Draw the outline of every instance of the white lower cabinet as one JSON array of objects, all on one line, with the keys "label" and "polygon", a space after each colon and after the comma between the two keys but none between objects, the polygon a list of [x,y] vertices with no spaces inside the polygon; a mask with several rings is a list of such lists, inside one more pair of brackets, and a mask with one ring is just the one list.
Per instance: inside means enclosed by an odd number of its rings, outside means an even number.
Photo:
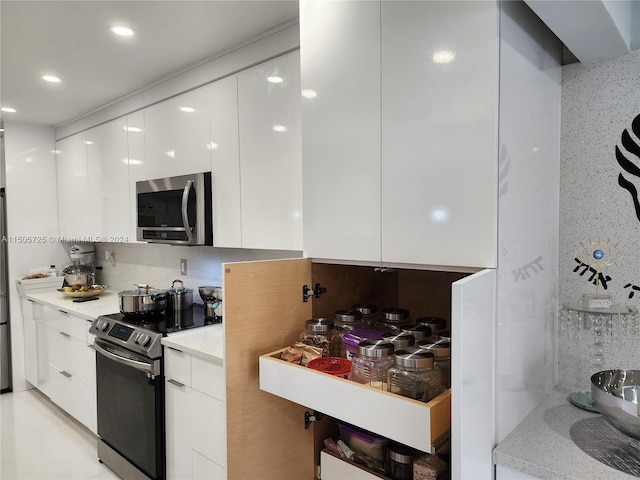
[{"label": "white lower cabinet", "polygon": [[222,366],[214,364],[171,347],[165,347],[165,397],[167,472],[167,479],[226,479],[226,415],[224,371]]},{"label": "white lower cabinet", "polygon": [[95,365],[95,352],[92,347],[93,341],[87,337],[88,321],[59,310],[49,308],[28,300],[23,300],[23,324],[25,328],[25,367],[29,381],[57,405],[83,424],[93,432],[97,433],[96,382]]}]

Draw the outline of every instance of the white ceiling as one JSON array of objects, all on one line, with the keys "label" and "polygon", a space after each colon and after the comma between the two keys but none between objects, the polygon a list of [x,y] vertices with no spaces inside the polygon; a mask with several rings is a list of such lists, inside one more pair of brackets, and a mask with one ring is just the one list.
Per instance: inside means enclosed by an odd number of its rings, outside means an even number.
[{"label": "white ceiling", "polygon": [[[18,113],[1,113],[1,118],[6,121],[56,126],[66,123],[129,94],[167,78],[190,67],[216,57],[245,43],[276,26],[296,20],[298,16],[298,0],[268,1],[233,0],[229,1],[162,1],[158,0],[132,1],[50,0],[46,1],[2,0],[0,4],[0,105],[14,107]],[[106,30],[110,24],[124,24],[134,27],[137,33],[133,39],[115,38]],[[44,74],[58,75],[63,81],[58,84],[47,84],[38,77]]]}]

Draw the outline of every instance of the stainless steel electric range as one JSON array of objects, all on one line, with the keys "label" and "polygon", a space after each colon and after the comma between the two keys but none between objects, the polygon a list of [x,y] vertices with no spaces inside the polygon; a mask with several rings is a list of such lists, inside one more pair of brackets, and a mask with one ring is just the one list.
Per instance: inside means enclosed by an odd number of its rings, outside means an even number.
[{"label": "stainless steel electric range", "polygon": [[194,304],[193,308],[181,312],[137,315],[114,314],[99,317],[93,323],[89,331],[95,335],[97,394],[98,458],[123,479],[165,479],[164,367],[161,338],[170,333],[219,321],[206,319],[202,305]]}]

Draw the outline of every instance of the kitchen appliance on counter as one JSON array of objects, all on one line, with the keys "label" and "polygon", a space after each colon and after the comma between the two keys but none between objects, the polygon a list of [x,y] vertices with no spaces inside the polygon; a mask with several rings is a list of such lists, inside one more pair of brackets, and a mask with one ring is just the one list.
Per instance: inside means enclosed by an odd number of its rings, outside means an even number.
[{"label": "kitchen appliance on counter", "polygon": [[196,304],[191,308],[183,310],[177,323],[174,312],[117,313],[98,317],[91,325],[89,332],[95,336],[97,397],[98,458],[122,478],[133,479],[165,479],[165,457],[164,365],[161,338],[168,334],[186,329],[200,327],[207,323],[203,306]]},{"label": "kitchen appliance on counter", "polygon": [[136,182],[137,202],[137,240],[141,241],[182,245],[213,245],[211,172],[204,172],[195,174]]},{"label": "kitchen appliance on counter", "polygon": [[205,311],[205,317],[208,321],[217,322],[222,322],[222,287],[214,286],[201,286],[199,289],[199,294],[204,303]]},{"label": "kitchen appliance on counter", "polygon": [[70,247],[69,253],[72,263],[63,269],[64,279],[63,287],[76,284],[85,285],[89,284],[91,285],[95,284],[95,250],[92,244],[75,244]]}]

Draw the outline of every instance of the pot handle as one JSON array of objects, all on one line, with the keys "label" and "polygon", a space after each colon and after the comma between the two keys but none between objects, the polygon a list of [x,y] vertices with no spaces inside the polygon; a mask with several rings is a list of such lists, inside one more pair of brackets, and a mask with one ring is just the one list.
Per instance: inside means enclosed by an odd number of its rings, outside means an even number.
[{"label": "pot handle", "polygon": [[167,300],[168,296],[169,295],[165,292],[163,292],[159,293],[153,294],[152,293],[151,298],[153,301],[162,300]]},{"label": "pot handle", "polygon": [[174,284],[177,282],[179,282],[181,284],[181,288],[184,289],[184,282],[180,279],[176,279],[172,282],[171,287],[172,288],[174,288]]}]

